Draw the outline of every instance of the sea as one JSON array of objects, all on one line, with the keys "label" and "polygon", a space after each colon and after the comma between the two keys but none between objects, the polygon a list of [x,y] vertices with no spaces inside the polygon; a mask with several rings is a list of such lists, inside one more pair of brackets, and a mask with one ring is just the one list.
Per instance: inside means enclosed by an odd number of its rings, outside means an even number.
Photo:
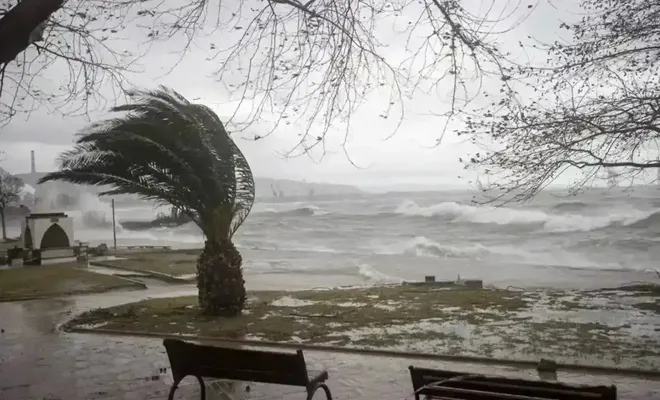
[{"label": "sea", "polygon": [[[592,189],[574,197],[562,192],[544,192],[529,202],[498,205],[481,204],[483,198],[473,190],[380,193],[302,198],[258,198],[247,220],[235,236],[235,241],[243,256],[246,281],[292,289],[393,283],[424,280],[426,276],[434,276],[436,280],[483,279],[485,286],[530,288],[545,287],[580,289],[610,287],[635,282],[660,280],[660,206],[660,188],[647,186],[624,189]],[[122,229],[121,220],[150,220],[159,211],[150,204],[117,204],[116,208],[117,246],[138,245],[158,245],[176,248],[200,248],[203,243],[203,235],[194,224],[141,231]],[[86,227],[75,211],[70,211],[74,217],[76,239],[95,244],[103,242],[112,245],[112,227]],[[111,219],[110,204],[93,197],[78,213],[93,211]]]}]

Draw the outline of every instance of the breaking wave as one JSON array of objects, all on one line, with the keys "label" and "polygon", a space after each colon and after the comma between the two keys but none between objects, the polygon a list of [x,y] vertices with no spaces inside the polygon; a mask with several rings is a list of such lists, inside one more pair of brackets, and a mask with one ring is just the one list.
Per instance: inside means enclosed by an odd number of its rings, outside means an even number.
[{"label": "breaking wave", "polygon": [[403,282],[403,279],[387,275],[380,272],[374,268],[370,265],[362,262],[357,263],[357,269],[359,274],[367,283],[374,284],[390,284],[399,283]]},{"label": "breaking wave", "polygon": [[632,228],[641,229],[646,229],[655,227],[660,228],[660,211],[656,211],[645,217],[632,222],[626,225]]},{"label": "breaking wave", "polygon": [[579,201],[565,201],[567,202],[562,202],[557,204],[552,207],[553,210],[562,211],[579,211],[589,207],[587,203]]},{"label": "breaking wave", "polygon": [[[406,201],[395,210],[396,214],[411,217],[441,218],[456,223],[492,224],[503,225],[526,225],[539,226],[552,231],[589,231],[614,225],[621,226],[646,227],[645,224],[652,224],[660,222],[660,214],[654,217],[659,211],[654,212],[635,210],[630,210],[623,214],[610,213],[609,215],[554,214],[535,209],[530,209],[503,207],[477,206],[452,202],[445,202],[429,206],[419,206],[413,201]],[[654,220],[645,222],[649,218],[655,218]]]},{"label": "breaking wave", "polygon": [[290,209],[292,208],[278,210],[274,208],[269,208],[255,212],[261,214],[277,214],[285,216],[315,216],[326,215],[330,213],[314,205],[307,205],[296,208]]},{"label": "breaking wave", "polygon": [[448,244],[443,245],[419,235],[406,243],[402,253],[411,255],[427,257],[456,258],[477,257],[492,254],[497,252],[480,244],[476,244],[463,246],[448,245]]}]

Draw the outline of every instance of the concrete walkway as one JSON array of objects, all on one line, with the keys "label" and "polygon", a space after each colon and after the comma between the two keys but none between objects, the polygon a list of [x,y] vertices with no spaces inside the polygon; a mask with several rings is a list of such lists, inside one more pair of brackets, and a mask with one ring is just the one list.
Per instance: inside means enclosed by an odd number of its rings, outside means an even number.
[{"label": "concrete walkway", "polygon": [[[58,331],[56,327],[78,313],[92,308],[109,306],[151,297],[166,297],[196,293],[194,285],[180,286],[174,292],[172,286],[156,286],[144,291],[135,291],[0,304],[0,378],[0,400],[107,399],[166,399],[171,381],[168,361],[159,339],[119,337],[85,334],[69,334]],[[411,385],[407,370],[408,365],[437,367],[479,373],[504,374],[518,377],[537,378],[536,371],[502,367],[398,358],[392,358],[312,351],[305,353],[311,370],[327,369],[330,375],[329,385],[336,399],[400,399],[411,398]],[[580,383],[618,385],[621,399],[660,399],[660,381],[625,377],[563,373],[559,375],[559,380]],[[303,393],[292,388],[269,385],[250,385],[250,393],[245,392],[245,384],[231,384],[216,382],[212,386],[210,399],[285,398],[305,398]],[[176,399],[196,399],[197,388],[193,379],[189,379]]]}]

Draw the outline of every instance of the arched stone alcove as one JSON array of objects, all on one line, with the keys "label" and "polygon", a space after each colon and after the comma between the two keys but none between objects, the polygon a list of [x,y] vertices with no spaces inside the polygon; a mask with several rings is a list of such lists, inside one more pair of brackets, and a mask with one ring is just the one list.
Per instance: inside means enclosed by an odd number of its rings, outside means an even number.
[{"label": "arched stone alcove", "polygon": [[42,250],[56,248],[65,248],[70,247],[70,240],[68,236],[62,227],[58,223],[54,223],[45,231],[41,241],[40,249]]}]

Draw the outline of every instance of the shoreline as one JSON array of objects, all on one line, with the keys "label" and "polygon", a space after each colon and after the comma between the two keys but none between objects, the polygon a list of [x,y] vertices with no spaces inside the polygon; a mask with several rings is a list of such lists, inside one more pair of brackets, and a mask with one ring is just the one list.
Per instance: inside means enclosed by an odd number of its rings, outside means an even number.
[{"label": "shoreline", "polygon": [[[660,276],[656,270],[606,269],[580,268],[561,266],[518,265],[508,264],[504,269],[494,265],[474,263],[466,265],[454,260],[423,259],[412,268],[398,271],[392,269],[391,265],[377,263],[379,257],[374,257],[374,261],[366,257],[356,259],[350,254],[344,263],[341,255],[329,254],[315,258],[314,254],[299,252],[280,251],[279,256],[270,261],[262,261],[272,252],[268,250],[243,249],[244,259],[243,270],[247,284],[256,283],[258,288],[277,289],[300,289],[328,287],[394,284],[423,280],[425,275],[434,275],[438,281],[455,280],[459,277],[466,280],[473,279],[482,280],[486,286],[500,288],[513,287],[528,289],[581,290],[611,288],[642,281],[654,283]],[[166,279],[189,281],[196,275],[196,264],[199,248],[165,250],[147,249],[143,251],[117,252],[124,260],[89,260],[94,264],[139,272],[149,271]]]},{"label": "shoreline", "polygon": [[[533,267],[534,271],[543,270],[555,275],[568,271],[562,280],[571,283],[562,285],[552,281],[542,284],[527,281],[522,277],[506,274],[520,267],[507,271],[484,270],[479,266],[475,266],[466,271],[455,267],[449,272],[444,268],[436,267],[436,281],[456,281],[454,272],[460,270],[458,277],[463,280],[477,279],[483,281],[484,287],[489,288],[524,290],[601,290],[605,288],[614,289],[636,283],[660,284],[660,273],[655,270],[642,271],[625,269],[595,269],[543,266]],[[290,268],[274,263],[267,268],[255,267],[254,262],[249,259],[244,264],[244,275],[248,288],[255,290],[300,290],[395,285],[423,280],[424,275],[415,271],[408,275],[415,275],[416,279],[394,278],[380,272],[381,268],[359,262],[334,270],[323,270],[319,267],[311,268]],[[155,246],[132,246],[118,248],[116,253],[112,250],[105,256],[90,258],[87,268],[80,266],[87,271],[124,278],[145,278],[156,279],[172,285],[196,283],[196,262],[200,248],[186,249],[159,248]],[[488,279],[497,274],[497,280]],[[0,267],[0,271],[7,270],[7,267]],[[44,296],[33,296],[29,298],[40,298]]]},{"label": "shoreline", "polygon": [[[435,275],[437,280],[454,280],[459,276],[464,279],[482,279],[486,285],[503,288],[507,287],[569,289],[596,289],[604,287],[613,287],[639,281],[660,281],[660,272],[652,268],[626,268],[624,264],[619,268],[604,264],[600,267],[582,266],[578,264],[536,264],[521,260],[511,262],[494,258],[487,254],[482,258],[455,257],[451,255],[443,257],[400,252],[398,248],[391,254],[368,254],[305,249],[300,250],[261,248],[252,247],[250,238],[237,239],[244,260],[244,274],[248,282],[273,283],[269,288],[282,288],[294,281],[292,288],[329,287],[370,284],[386,284],[420,280],[426,275]],[[183,241],[177,242],[179,235],[175,228],[160,232],[147,232],[151,239],[144,238],[118,237],[118,256],[167,253],[182,253],[199,251],[201,244]],[[187,280],[196,273],[193,268],[182,274],[188,276]],[[166,251],[158,247],[172,247]],[[110,243],[110,238],[101,242]],[[111,248],[108,254],[115,254]],[[244,247],[240,246],[245,239]]]}]

